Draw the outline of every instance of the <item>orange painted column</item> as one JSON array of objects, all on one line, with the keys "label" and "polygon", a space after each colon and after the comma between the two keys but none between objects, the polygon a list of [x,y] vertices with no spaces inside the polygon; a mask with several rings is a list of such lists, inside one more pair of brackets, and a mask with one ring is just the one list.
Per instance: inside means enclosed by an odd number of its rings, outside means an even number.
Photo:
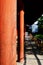
[{"label": "orange painted column", "polygon": [[20,12],[20,62],[23,62],[24,60],[24,11],[22,9]]},{"label": "orange painted column", "polygon": [[16,0],[0,0],[0,65],[16,65],[16,7],[17,9],[16,4]]}]

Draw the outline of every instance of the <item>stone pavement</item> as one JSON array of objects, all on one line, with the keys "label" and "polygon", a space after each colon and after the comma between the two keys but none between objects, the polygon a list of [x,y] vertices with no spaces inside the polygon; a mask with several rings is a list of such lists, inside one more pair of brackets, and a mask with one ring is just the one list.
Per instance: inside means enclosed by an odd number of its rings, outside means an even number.
[{"label": "stone pavement", "polygon": [[37,55],[35,56],[31,54],[31,55],[26,54],[26,56],[25,63],[23,64],[24,63],[19,63],[18,61],[17,65],[42,65],[43,65],[43,55]]},{"label": "stone pavement", "polygon": [[24,63],[18,62],[17,61],[17,65],[43,65],[43,50],[42,52],[39,48],[38,50],[36,43],[35,45],[35,42],[33,42],[25,41],[25,62]]}]

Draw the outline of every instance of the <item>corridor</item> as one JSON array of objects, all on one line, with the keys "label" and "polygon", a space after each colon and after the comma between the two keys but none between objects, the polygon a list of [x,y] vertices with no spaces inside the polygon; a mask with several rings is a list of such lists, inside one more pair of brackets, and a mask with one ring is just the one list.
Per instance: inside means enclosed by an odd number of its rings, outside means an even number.
[{"label": "corridor", "polygon": [[43,65],[43,51],[39,50],[37,46],[34,41],[25,40],[25,61],[22,63],[17,62],[17,65]]}]

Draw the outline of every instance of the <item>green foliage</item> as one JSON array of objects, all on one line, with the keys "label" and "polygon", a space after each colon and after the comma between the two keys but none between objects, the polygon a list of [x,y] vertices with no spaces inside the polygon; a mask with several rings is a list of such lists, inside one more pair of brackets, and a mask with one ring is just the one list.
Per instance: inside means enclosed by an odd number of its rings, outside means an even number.
[{"label": "green foliage", "polygon": [[43,28],[43,17],[42,15],[39,19],[38,17],[38,26],[39,28]]},{"label": "green foliage", "polygon": [[36,34],[35,37],[35,38],[40,39],[42,39],[43,41],[43,33],[42,35],[43,31],[43,14],[41,17],[37,19],[38,23],[38,26],[40,34]]},{"label": "green foliage", "polygon": [[39,32],[43,33],[43,13],[41,17],[37,19],[38,23],[38,28]]},{"label": "green foliage", "polygon": [[38,34],[38,36],[36,33],[35,38],[40,39],[42,39],[43,41],[43,35],[42,34]]},{"label": "green foliage", "polygon": [[41,22],[43,21],[43,17],[42,15],[39,19],[38,17],[38,21]]}]

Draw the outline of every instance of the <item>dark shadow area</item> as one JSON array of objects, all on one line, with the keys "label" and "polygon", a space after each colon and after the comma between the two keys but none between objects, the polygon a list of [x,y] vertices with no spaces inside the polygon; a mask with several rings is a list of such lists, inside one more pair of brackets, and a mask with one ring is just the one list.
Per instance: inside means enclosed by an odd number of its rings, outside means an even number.
[{"label": "dark shadow area", "polygon": [[[37,61],[38,65],[41,65],[40,59],[36,56],[39,55],[43,55],[43,51],[40,50],[35,43],[36,42],[29,40],[31,41],[27,40],[29,41],[25,41],[25,60],[24,65],[26,65],[26,54],[31,55],[29,54],[33,54],[35,57]],[[33,59],[34,59],[34,58],[33,57]],[[31,59],[30,58],[30,60],[31,60]],[[43,60],[43,59],[42,58],[42,60]]]},{"label": "dark shadow area", "polygon": [[[17,62],[20,62],[20,41],[19,40],[20,37],[18,36],[18,43],[17,43],[17,55],[18,55],[18,59],[17,59]],[[19,34],[18,34],[19,35]]]},{"label": "dark shadow area", "polygon": [[24,10],[24,14],[25,24],[29,24],[30,25],[34,23],[41,15],[42,13],[43,15],[43,4],[42,0],[38,1],[40,0],[17,0],[17,10],[19,14],[20,10]]},{"label": "dark shadow area", "polygon": [[24,4],[25,16],[25,23],[30,25],[34,23],[37,19],[38,18],[42,15],[40,14],[43,14],[43,4],[42,0],[38,1],[40,0],[24,0]]},{"label": "dark shadow area", "polygon": [[[25,46],[26,48],[25,48],[25,53],[27,53],[27,54],[33,54],[33,50],[35,50],[35,53],[39,55],[43,55],[43,52],[41,51],[41,49],[38,48],[37,44],[33,41],[30,40],[30,41],[28,40],[28,41],[25,41]],[[32,47],[33,46],[33,48]],[[34,49],[32,50],[32,49]],[[38,50],[36,51],[36,50]]]},{"label": "dark shadow area", "polygon": [[25,49],[26,51],[25,43],[24,46],[24,65],[26,65],[26,56]]},{"label": "dark shadow area", "polygon": [[[17,25],[18,34],[18,38],[17,42],[18,40],[17,47],[17,53],[18,57],[17,62],[21,61],[20,60],[20,14],[18,14],[19,13],[18,10],[18,6],[17,9]],[[18,2],[18,1],[17,0],[17,2]],[[18,5],[18,4],[17,3],[17,5]]]},{"label": "dark shadow area", "polygon": [[38,57],[37,58],[36,50],[35,50],[33,45],[31,44],[32,49],[34,56],[35,56],[38,63],[38,65],[41,65],[41,63]]}]

